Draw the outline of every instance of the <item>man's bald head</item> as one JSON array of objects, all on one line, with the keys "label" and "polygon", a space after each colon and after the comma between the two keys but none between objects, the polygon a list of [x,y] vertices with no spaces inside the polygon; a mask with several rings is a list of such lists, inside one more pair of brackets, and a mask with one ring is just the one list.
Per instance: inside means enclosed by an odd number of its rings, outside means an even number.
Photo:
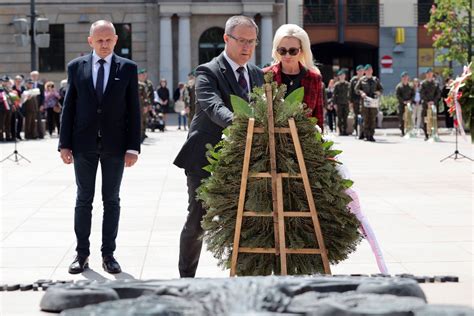
[{"label": "man's bald head", "polygon": [[94,32],[97,30],[109,29],[110,30],[114,33],[112,34],[116,34],[116,31],[114,26],[112,22],[105,20],[98,20],[91,25],[90,29],[89,36],[93,36]]}]

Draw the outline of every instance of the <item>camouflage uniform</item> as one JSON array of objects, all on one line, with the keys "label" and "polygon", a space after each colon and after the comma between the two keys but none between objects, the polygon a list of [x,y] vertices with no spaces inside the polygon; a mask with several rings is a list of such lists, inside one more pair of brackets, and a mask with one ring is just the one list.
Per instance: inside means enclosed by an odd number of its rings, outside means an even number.
[{"label": "camouflage uniform", "polygon": [[345,80],[343,81],[339,81],[335,84],[333,98],[333,102],[336,104],[337,108],[338,126],[340,135],[347,135],[347,120],[349,109],[349,103],[350,83]]},{"label": "camouflage uniform", "polygon": [[355,87],[358,82],[360,78],[357,76],[353,76],[350,81],[350,102],[352,103],[354,114],[354,130],[357,131],[358,123],[358,115],[361,114],[360,108],[361,106],[361,99],[360,95],[356,93],[355,88]]},{"label": "camouflage uniform", "polygon": [[191,85],[187,83],[185,88],[187,93],[186,92],[187,97],[185,99],[186,106],[189,107],[188,118],[188,127],[190,127],[191,122],[195,113],[195,107],[196,97],[195,88],[195,84]]},{"label": "camouflage uniform", "polygon": [[408,103],[413,102],[415,95],[415,90],[413,86],[411,84],[407,83],[408,84],[403,84],[403,82],[401,82],[397,84],[396,89],[396,96],[398,100],[399,104],[398,109],[399,127],[403,136],[405,134],[404,125],[404,120],[403,120],[406,103]]},{"label": "camouflage uniform", "polygon": [[[383,93],[383,88],[380,83],[379,79],[374,76],[368,78],[367,76],[363,76],[356,85],[355,90],[360,96],[363,91],[368,97],[372,98],[376,97],[376,92]],[[367,140],[375,141],[373,137],[375,132],[376,123],[376,119],[378,111],[378,108],[369,108],[362,105],[362,109],[364,121],[364,135]]]},{"label": "camouflage uniform", "polygon": [[434,79],[430,80],[424,80],[421,84],[420,90],[420,94],[422,105],[422,110],[423,130],[425,135],[425,139],[428,139],[427,127],[426,125],[425,118],[427,114],[428,103],[432,101],[435,105],[440,98],[441,92],[437,85],[435,80]]},{"label": "camouflage uniform", "polygon": [[141,110],[141,137],[142,141],[144,140],[147,123],[147,119],[148,109],[151,104],[150,103],[148,88],[146,83],[144,82],[139,81],[138,83],[139,93],[139,98]]}]

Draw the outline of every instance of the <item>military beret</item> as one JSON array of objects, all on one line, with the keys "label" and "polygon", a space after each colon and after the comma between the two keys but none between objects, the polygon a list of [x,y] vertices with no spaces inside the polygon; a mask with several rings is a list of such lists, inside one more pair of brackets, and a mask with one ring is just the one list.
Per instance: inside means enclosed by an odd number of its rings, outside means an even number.
[{"label": "military beret", "polygon": [[25,83],[29,84],[33,84],[35,82],[31,79],[27,79],[26,81],[25,79]]},{"label": "military beret", "polygon": [[345,74],[346,74],[346,70],[344,69],[340,69],[337,73],[338,76]]},{"label": "military beret", "polygon": [[356,71],[363,70],[364,69],[364,65],[361,64],[356,67]]},{"label": "military beret", "polygon": [[364,70],[372,69],[372,65],[370,64],[366,64],[364,68]]},{"label": "military beret", "polygon": [[432,72],[433,72],[433,70],[430,66],[425,72],[425,73]]},{"label": "military beret", "polygon": [[148,71],[144,68],[141,68],[137,70],[137,73],[140,74],[146,73]]},{"label": "military beret", "polygon": [[409,75],[407,71],[403,71],[400,76],[400,77],[404,77]]}]

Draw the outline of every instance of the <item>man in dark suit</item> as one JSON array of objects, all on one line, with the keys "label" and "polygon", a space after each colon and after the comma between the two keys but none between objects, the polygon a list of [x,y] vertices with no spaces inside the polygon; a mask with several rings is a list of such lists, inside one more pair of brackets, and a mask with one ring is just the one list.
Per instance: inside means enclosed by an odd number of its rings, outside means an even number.
[{"label": "man in dark suit", "polygon": [[187,140],[173,163],[179,167],[184,169],[186,174],[189,199],[188,215],[181,234],[180,243],[179,271],[181,277],[194,277],[198,264],[203,241],[199,239],[203,231],[200,223],[205,212],[201,203],[196,200],[196,190],[200,185],[202,180],[211,175],[202,168],[208,164],[206,157],[206,144],[216,145],[221,139],[223,129],[232,124],[233,116],[233,111],[229,96],[233,94],[248,100],[248,94],[252,87],[263,85],[263,72],[254,65],[248,63],[254,51],[257,44],[258,27],[252,19],[244,16],[233,16],[226,22],[224,38],[225,44],[224,52],[209,62],[199,66],[196,70],[196,112],[191,123]]},{"label": "man in dark suit", "polygon": [[62,112],[59,147],[62,160],[67,164],[74,163],[77,192],[74,226],[77,240],[77,255],[69,269],[70,274],[82,273],[88,265],[92,205],[95,189],[95,181],[98,164],[100,161],[102,176],[102,197],[104,209],[102,231],[102,253],[104,270],[110,273],[121,273],[121,268],[113,255],[116,248],[116,240],[120,212],[119,193],[124,167],[132,167],[137,160],[140,149],[140,111],[138,93],[137,65],[133,61],[114,55],[113,50],[118,38],[112,22],[101,20],[92,24],[88,41],[93,50],[91,54],[72,60],[68,66],[68,87]]}]

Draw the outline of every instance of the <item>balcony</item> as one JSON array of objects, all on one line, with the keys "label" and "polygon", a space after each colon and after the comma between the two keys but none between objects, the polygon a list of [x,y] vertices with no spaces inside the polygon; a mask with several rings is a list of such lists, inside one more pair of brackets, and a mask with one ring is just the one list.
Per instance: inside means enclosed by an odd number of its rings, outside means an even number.
[{"label": "balcony", "polygon": [[[336,25],[339,18],[336,1],[331,3],[313,4],[309,4],[302,6],[301,10],[303,17],[303,24],[307,26],[316,25]],[[350,2],[344,7],[346,24],[351,25],[379,25],[379,10],[378,1],[370,1],[370,3],[351,3]]]},{"label": "balcony", "polygon": [[309,25],[332,24],[336,24],[336,7],[334,3],[328,4],[310,4],[302,6],[303,20],[304,25]]},{"label": "balcony", "polygon": [[379,8],[376,0],[375,3],[367,3],[347,4],[346,13],[346,18],[347,24],[379,24]]}]

